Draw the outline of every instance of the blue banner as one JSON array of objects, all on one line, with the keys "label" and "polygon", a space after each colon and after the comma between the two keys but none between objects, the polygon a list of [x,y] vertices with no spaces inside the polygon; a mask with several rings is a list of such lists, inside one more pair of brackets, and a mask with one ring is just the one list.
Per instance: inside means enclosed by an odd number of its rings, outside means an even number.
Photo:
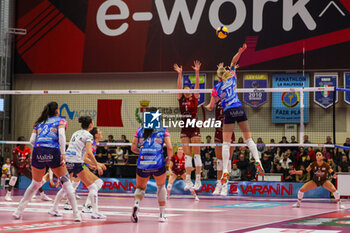
[{"label": "blue banner", "polygon": [[[238,181],[229,181],[229,196],[237,196],[280,197],[289,197],[296,198],[298,191],[305,183],[277,182],[260,182]],[[104,193],[133,193],[136,188],[136,179],[127,179],[105,178],[101,179],[105,182],[99,192]],[[216,180],[203,180],[201,189],[195,192],[200,195],[212,195],[216,185]],[[322,187],[318,187],[305,193],[305,197],[320,198],[329,198],[331,193]],[[192,194],[188,191],[184,191],[185,184],[183,180],[176,180],[173,185],[171,194],[183,195],[188,194]],[[153,194],[157,194],[157,186],[155,180],[152,179],[148,181],[146,193]],[[26,189],[32,181],[22,175],[20,178],[19,189]],[[52,186],[48,182],[43,185],[43,190],[59,190],[60,187],[56,188]],[[87,187],[81,182],[76,192],[88,192]]]},{"label": "blue banner", "polygon": [[[300,123],[300,92],[278,92],[276,93],[272,93],[272,123]],[[309,75],[305,73],[305,80],[303,80],[303,74],[273,74],[273,88],[302,88],[304,82],[304,87],[309,87]],[[308,124],[309,116],[309,93],[304,91],[304,122]]]},{"label": "blue banner", "polygon": [[[185,74],[184,73],[182,82],[183,84],[183,88],[186,86],[190,86],[191,89],[194,89],[195,87],[195,75],[191,75]],[[204,74],[200,74],[199,77],[199,89],[205,89],[206,87],[206,75]],[[200,96],[198,100],[198,106],[200,106],[205,103],[205,93],[200,93]]]},{"label": "blue banner", "polygon": [[[349,89],[350,89],[350,73],[348,72],[349,73],[344,73],[344,88]],[[348,104],[350,104],[350,92],[344,92],[344,101]]]},{"label": "blue banner", "polygon": [[[268,84],[267,74],[244,74],[244,78],[243,87],[246,88],[267,88]],[[244,103],[254,108],[260,107],[261,106],[267,102],[267,93],[263,92],[252,92],[250,93],[244,93],[243,95],[243,99]]]},{"label": "blue banner", "polygon": [[[336,73],[326,73],[322,74],[315,74],[314,77],[314,83],[315,87],[338,87],[338,74]],[[319,91],[314,93],[314,102],[322,107],[326,109],[333,105],[333,98],[334,92],[332,91]],[[338,102],[338,96],[335,92],[336,102]]]}]

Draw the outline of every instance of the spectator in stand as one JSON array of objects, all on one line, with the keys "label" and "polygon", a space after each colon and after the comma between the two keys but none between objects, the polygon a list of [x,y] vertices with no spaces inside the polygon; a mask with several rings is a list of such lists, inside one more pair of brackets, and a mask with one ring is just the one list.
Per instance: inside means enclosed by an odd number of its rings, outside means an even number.
[{"label": "spectator in stand", "polygon": [[288,168],[285,172],[285,181],[288,182],[296,182],[296,176],[294,173],[293,175],[289,174],[289,171],[295,170],[294,169],[293,163],[289,163],[288,166]]},{"label": "spectator in stand", "polygon": [[105,172],[104,173],[104,177],[111,178],[109,177],[114,177],[114,173],[113,175],[115,161],[111,153],[108,153],[107,156],[107,158],[104,164],[105,164],[106,168],[107,168]]},{"label": "spectator in stand", "polygon": [[124,154],[123,159],[124,157],[124,162],[123,160],[124,165],[129,165],[129,159],[128,154]]},{"label": "spectator in stand", "polygon": [[256,174],[255,161],[254,157],[253,156],[250,160],[249,166],[248,169],[246,176],[246,180],[251,181],[256,181]]},{"label": "spectator in stand", "polygon": [[304,135],[303,139],[303,143],[306,144],[312,144],[309,140],[309,139],[308,135]]},{"label": "spectator in stand", "polygon": [[306,172],[303,171],[307,170],[306,169],[304,165],[300,165],[299,171],[300,170],[304,172],[301,175],[296,175],[296,182],[305,183],[309,181],[310,181],[310,173]]},{"label": "spectator in stand", "polygon": [[11,160],[10,158],[6,158],[6,163],[1,166],[2,170],[1,171],[1,188],[5,189],[5,184],[7,178],[9,180],[11,177]]},{"label": "spectator in stand", "polygon": [[96,158],[97,162],[101,163],[105,163],[106,159],[102,154],[103,153],[100,153],[96,155]]},{"label": "spectator in stand", "polygon": [[257,148],[260,153],[264,152],[265,151],[265,147],[264,142],[263,142],[261,137],[260,136],[257,140]]},{"label": "spectator in stand", "polygon": [[289,159],[287,152],[284,152],[283,154],[283,158],[279,161],[281,162],[279,162],[284,169],[288,169],[288,164],[293,162],[291,161],[293,160]]},{"label": "spectator in stand", "polygon": [[203,161],[203,170],[202,168],[203,179],[208,179],[210,175],[212,178],[212,173],[214,172],[213,165],[213,159],[212,159],[210,154],[206,152],[205,157]]},{"label": "spectator in stand", "polygon": [[[215,148],[214,148],[210,146],[204,146],[206,147],[202,147],[201,150],[201,156],[203,161],[205,158],[206,153],[210,153],[209,154],[211,158],[215,157]],[[207,144],[211,144],[211,136],[207,135],[209,136],[206,136],[206,142]]]},{"label": "spectator in stand", "polygon": [[327,161],[330,166],[331,167],[333,171],[337,171],[337,166],[332,158],[329,158]]},{"label": "spectator in stand", "polygon": [[293,154],[291,149],[289,148],[288,148],[285,153],[286,153],[288,158],[293,162],[296,161],[296,154],[295,153]]},{"label": "spectator in stand", "polygon": [[240,155],[241,154],[243,153],[246,159],[249,159],[250,153],[247,147],[243,146],[241,146],[239,147],[240,151]]},{"label": "spectator in stand", "polygon": [[[350,138],[346,138],[346,140],[344,144],[343,145],[347,147],[350,147]],[[349,159],[349,152],[350,150],[348,150],[344,149],[345,156],[346,155]]]},{"label": "spectator in stand", "polygon": [[340,158],[342,158],[341,162],[338,165],[338,172],[349,172],[349,168],[348,168],[350,164],[349,163],[348,158],[345,154]]},{"label": "spectator in stand", "polygon": [[299,151],[297,153],[296,160],[294,164],[295,167],[299,167],[302,163],[303,164],[304,161],[307,155],[307,153],[305,151],[304,147],[299,147]]},{"label": "spectator in stand", "polygon": [[331,158],[331,154],[327,151],[327,148],[323,147],[322,149],[322,153],[325,159],[327,160]]},{"label": "spectator in stand", "polygon": [[[129,154],[127,155],[131,154],[131,146],[123,146],[121,147],[124,153],[125,154]],[[125,143],[130,143],[130,142],[126,137],[126,135],[121,135],[121,139],[120,142]]]},{"label": "spectator in stand", "polygon": [[305,159],[302,164],[307,168],[313,161],[312,160],[310,155],[306,155]]},{"label": "spectator in stand", "polygon": [[116,152],[116,156],[115,159],[117,163],[125,161],[124,160],[123,155],[124,157],[124,152],[121,147],[122,146],[117,146]]},{"label": "spectator in stand", "polygon": [[213,159],[213,177],[208,177],[211,179],[217,180],[217,160],[215,156]]},{"label": "spectator in stand", "polygon": [[272,167],[272,160],[271,156],[267,153],[266,152],[263,154],[262,165],[264,169],[265,173],[271,173]]},{"label": "spectator in stand", "polygon": [[238,140],[238,144],[245,144],[243,138],[241,136]]},{"label": "spectator in stand", "polygon": [[[107,153],[115,153],[116,147],[114,146],[105,146],[105,151],[106,149]],[[115,143],[116,141],[114,139],[113,135],[108,135],[108,138],[107,143]]]},{"label": "spectator in stand", "polygon": [[284,181],[285,175],[285,171],[283,167],[282,167],[280,163],[278,163],[277,162],[276,167],[273,172],[273,173],[277,174],[281,174]]},{"label": "spectator in stand", "polygon": [[308,150],[307,155],[310,155],[312,161],[316,161],[316,154],[312,147],[308,147]]},{"label": "spectator in stand", "polygon": [[[274,154],[276,154],[277,150],[277,148],[272,146],[271,148],[271,152]],[[275,144],[275,140],[274,139],[270,139],[270,144]]]},{"label": "spectator in stand", "polygon": [[242,175],[242,179],[247,174],[249,166],[249,162],[244,153],[241,153],[239,156],[239,160],[237,162],[237,166],[240,170]]},{"label": "spectator in stand", "polygon": [[[279,144],[287,144],[290,142],[288,142],[286,137],[284,136],[283,135],[281,142],[280,140]],[[281,147],[280,146],[281,150],[282,153],[286,151],[287,149],[287,147]]]},{"label": "spectator in stand", "polygon": [[277,147],[276,152],[274,154],[274,159],[278,159],[279,162],[282,158],[281,148],[279,147]]},{"label": "spectator in stand", "polygon": [[[292,154],[295,154],[295,156],[298,151],[298,147],[290,147]],[[296,137],[295,136],[291,136],[291,142],[289,143],[294,144],[298,144],[297,140],[296,142]]]},{"label": "spectator in stand", "polygon": [[232,169],[230,175],[230,180],[237,181],[241,180],[241,172],[239,168],[238,168],[236,163],[233,163],[232,165]]},{"label": "spectator in stand", "polygon": [[[325,144],[333,144],[332,141],[331,137],[329,135],[328,137],[327,135]],[[326,148],[327,152],[328,152],[332,155],[330,156],[334,155],[334,151],[333,148]]]}]

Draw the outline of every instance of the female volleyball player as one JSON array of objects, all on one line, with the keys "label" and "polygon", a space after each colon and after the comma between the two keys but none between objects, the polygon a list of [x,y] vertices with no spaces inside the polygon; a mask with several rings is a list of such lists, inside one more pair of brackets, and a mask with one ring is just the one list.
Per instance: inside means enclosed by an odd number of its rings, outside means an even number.
[{"label": "female volleyball player", "polygon": [[57,102],[50,102],[45,107],[40,116],[35,123],[33,131],[30,140],[30,142],[34,148],[32,158],[32,181],[30,185],[27,189],[17,209],[13,214],[14,218],[20,219],[26,206],[33,196],[42,185],[42,179],[45,174],[47,165],[59,179],[73,208],[73,216],[75,221],[81,222],[81,217],[78,211],[73,187],[70,181],[67,169],[63,162],[65,151],[66,141],[65,130],[67,126],[66,120],[58,116],[59,114]]},{"label": "female volleyball player", "polygon": [[222,150],[223,170],[222,182],[223,186],[227,186],[229,177],[228,166],[228,162],[230,154],[230,143],[235,124],[236,121],[241,130],[246,141],[247,146],[254,157],[258,175],[264,175],[264,171],[262,167],[256,145],[252,139],[247,118],[245,112],[236,92],[237,86],[235,67],[239,58],[246,48],[246,43],[243,46],[233,58],[230,66],[230,70],[226,70],[223,66],[218,65],[217,76],[220,80],[218,83],[213,89],[211,101],[206,107],[209,111],[213,109],[217,98],[221,99],[221,105],[224,110],[223,142]]},{"label": "female volleyball player", "polygon": [[[166,175],[166,171],[165,162],[163,154],[163,144],[165,143],[167,147],[167,154],[172,156],[173,150],[169,132],[165,128],[155,129],[147,129],[143,127],[139,127],[134,136],[131,149],[135,154],[139,154],[136,171],[136,186],[134,204],[131,219],[134,223],[138,222],[138,213],[140,201],[142,200],[146,190],[148,180],[152,174],[157,184],[157,197],[159,205],[160,213],[159,221],[164,222],[168,221],[165,215],[165,208],[167,196],[167,192],[165,187]],[[157,108],[150,108],[149,112],[156,112]],[[140,143],[140,148],[137,147]]]},{"label": "female volleyball player", "polygon": [[[226,196],[228,192],[228,187],[221,184],[221,180],[220,179],[222,176],[223,165],[222,160],[222,148],[216,145],[215,149],[215,153],[217,160],[217,182],[213,195],[221,195]],[[224,122],[224,111],[222,107],[221,106],[221,102],[219,99],[216,103],[215,115],[215,119],[221,121],[223,126]],[[221,128],[215,128],[215,135],[214,142],[222,144],[223,142],[223,127],[219,127]],[[228,163],[228,171],[230,174],[232,166],[231,162],[233,153],[235,147],[230,147],[230,153]],[[231,143],[235,143],[235,135],[233,131],[231,138]]]},{"label": "female volleyball player", "polygon": [[[191,180],[192,164],[192,158],[194,153],[194,159],[196,171],[196,178],[195,182],[194,189],[197,190],[201,187],[201,175],[202,163],[200,153],[200,147],[192,147],[193,154],[191,152],[191,148],[188,146],[183,146],[185,157],[185,165],[186,173],[185,190],[188,190],[194,186]],[[177,98],[179,102],[182,119],[186,125],[186,122],[197,118],[198,103],[199,93],[192,94],[190,93],[180,93]],[[181,129],[181,143],[201,143],[200,130],[198,127],[185,127]],[[192,67],[195,71],[196,75],[195,89],[199,89],[199,72],[201,64],[197,59]],[[182,89],[182,66],[180,67],[176,64],[174,64],[174,70],[178,72],[178,89]],[[186,85],[183,89],[190,89],[190,86]]]},{"label": "female volleyball player", "polygon": [[340,196],[337,190],[328,178],[328,174],[332,175],[335,180],[337,177],[336,173],[332,170],[329,164],[323,160],[324,158],[323,154],[320,151],[316,153],[316,160],[307,167],[306,171],[298,170],[299,171],[294,170],[290,170],[289,173],[293,175],[296,174],[301,175],[307,172],[313,171],[314,174],[312,179],[303,185],[298,192],[298,199],[297,203],[292,206],[299,208],[303,197],[305,192],[318,187],[321,186],[333,193],[334,197],[337,202],[337,209],[345,209],[340,200]]},{"label": "female volleyball player", "polygon": [[[6,201],[12,201],[11,192],[17,181],[19,175],[21,174],[25,176],[29,179],[32,180],[32,172],[30,166],[29,168],[31,149],[23,144],[19,144],[16,148],[13,149],[12,154],[11,172],[12,176],[10,180],[8,190],[6,195],[5,198]],[[44,193],[42,188],[40,186],[39,190],[40,194],[42,200],[46,201],[50,201],[53,200]],[[16,140],[21,141],[26,141],[24,137],[21,136]]]},{"label": "female volleyball player", "polygon": [[[66,152],[66,165],[69,173],[74,177],[78,177],[84,184],[88,188],[89,192],[88,197],[92,206],[92,213],[91,218],[96,219],[105,219],[106,217],[98,212],[98,198],[97,200],[98,190],[103,186],[103,181],[89,170],[84,163],[84,156],[86,152],[92,163],[97,169],[99,174],[102,175],[105,168],[98,163],[97,162],[92,152],[93,136],[88,132],[92,130],[94,125],[91,116],[83,116],[79,118],[79,123],[81,123],[81,130],[76,131],[72,136],[70,141],[69,146]],[[49,212],[50,215],[57,216],[62,216],[57,209],[59,203],[63,197],[65,191],[61,190],[57,193],[53,206]]]},{"label": "female volleyball player", "polygon": [[[186,180],[185,167],[185,161],[184,156],[183,147],[178,147],[177,154],[173,155],[171,158],[169,167],[169,171],[170,173],[167,188],[167,192],[168,198],[169,198],[172,188],[172,186],[174,182],[177,178],[179,175],[184,181]],[[194,197],[196,201],[199,201],[199,199],[195,192],[193,188],[190,188],[190,190]]]}]

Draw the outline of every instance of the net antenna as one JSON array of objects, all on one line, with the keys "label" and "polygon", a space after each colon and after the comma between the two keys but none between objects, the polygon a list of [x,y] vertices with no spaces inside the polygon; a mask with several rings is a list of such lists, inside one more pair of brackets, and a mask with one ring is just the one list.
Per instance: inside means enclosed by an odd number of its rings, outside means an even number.
[{"label": "net antenna", "polygon": [[305,80],[305,41],[303,41],[302,46],[302,69],[303,83],[302,90],[304,90],[300,92],[300,135],[299,133],[300,140],[300,144],[304,144],[304,139],[303,141],[304,136],[304,132],[305,128],[304,123],[304,98]]}]

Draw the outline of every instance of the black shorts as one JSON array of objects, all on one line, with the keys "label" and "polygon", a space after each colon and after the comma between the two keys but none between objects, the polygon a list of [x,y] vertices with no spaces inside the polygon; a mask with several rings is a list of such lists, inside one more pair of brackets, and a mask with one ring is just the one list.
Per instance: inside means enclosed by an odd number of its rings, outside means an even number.
[{"label": "black shorts", "polygon": [[56,148],[39,147],[35,148],[34,148],[32,156],[32,166],[38,169],[43,169],[47,167],[52,168],[56,168],[61,166],[61,155],[60,150]]},{"label": "black shorts", "polygon": [[142,169],[136,168],[136,174],[141,177],[146,178],[150,177],[151,175],[155,176],[159,176],[165,173],[166,173],[166,168],[164,165],[162,168],[154,169]]},{"label": "black shorts", "polygon": [[77,178],[77,174],[78,174],[82,171],[83,171],[86,166],[84,165],[86,164],[80,163],[72,163],[66,162],[66,166],[69,174],[73,173],[73,177]]},{"label": "black shorts", "polygon": [[328,179],[323,180],[319,180],[321,181],[313,180],[316,185],[318,186],[322,186],[327,180]]},{"label": "black shorts", "polygon": [[224,124],[234,124],[235,122],[239,123],[240,122],[248,120],[244,109],[243,106],[241,106],[239,107],[231,108],[225,111],[224,114]]}]

